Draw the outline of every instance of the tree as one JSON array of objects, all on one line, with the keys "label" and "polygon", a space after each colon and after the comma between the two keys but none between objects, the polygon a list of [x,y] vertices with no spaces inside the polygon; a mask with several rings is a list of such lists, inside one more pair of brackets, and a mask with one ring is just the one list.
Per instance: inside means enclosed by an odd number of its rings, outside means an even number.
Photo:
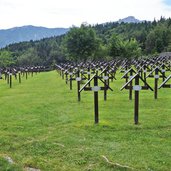
[{"label": "tree", "polygon": [[156,50],[159,54],[160,53],[163,51],[164,47],[163,41],[160,37],[156,39],[155,44]]},{"label": "tree", "polygon": [[116,35],[114,33],[110,41],[109,48],[109,54],[114,57],[118,56],[123,57],[129,58],[133,57],[137,57],[141,55],[141,49],[139,44],[136,39],[132,39],[124,41],[125,40],[121,39],[122,38]]},{"label": "tree", "polygon": [[146,43],[145,41],[146,48],[145,46],[147,54],[154,53],[156,52],[156,47],[155,49],[156,45],[155,43],[156,41],[156,35],[153,29],[147,36]]},{"label": "tree", "polygon": [[135,40],[137,39],[132,39],[128,41],[125,41],[124,45],[125,43],[125,55],[124,56],[128,58],[140,57],[138,56],[140,56],[142,51],[137,41]]},{"label": "tree", "polygon": [[12,53],[11,52],[6,50],[2,50],[1,52],[0,50],[0,67],[6,67],[10,66],[15,63],[15,62],[12,57]]},{"label": "tree", "polygon": [[43,63],[41,58],[37,55],[37,53],[36,49],[32,48],[29,48],[28,50],[23,53],[19,58],[18,56],[17,63],[19,66],[22,66],[41,65]]},{"label": "tree", "polygon": [[115,34],[113,34],[109,42],[109,55],[114,57],[121,56],[122,55],[124,50],[124,46],[123,42],[121,38]]},{"label": "tree", "polygon": [[89,26],[85,25],[82,24],[80,28],[74,27],[70,29],[70,30],[65,37],[64,42],[64,44],[66,47],[67,52],[70,59],[73,59],[77,61],[82,61],[82,60],[86,61],[89,57],[93,58],[100,45],[100,42],[96,35],[95,31]]},{"label": "tree", "polygon": [[45,39],[44,39],[37,45],[35,50],[37,51],[37,56],[38,54],[39,58],[41,58],[43,62],[43,65],[47,65],[50,64],[51,59],[50,56],[51,49],[49,41],[48,41]]}]

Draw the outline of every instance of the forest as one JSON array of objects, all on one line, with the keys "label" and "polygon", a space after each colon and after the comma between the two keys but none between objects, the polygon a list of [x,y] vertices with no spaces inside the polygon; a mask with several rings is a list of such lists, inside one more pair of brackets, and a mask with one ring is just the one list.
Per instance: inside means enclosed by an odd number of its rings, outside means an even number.
[{"label": "forest", "polygon": [[153,56],[158,54],[162,52],[171,52],[171,18],[167,19],[161,16],[160,20],[156,21],[155,18],[152,22],[148,21],[145,21],[141,23],[126,23],[110,22],[102,24],[91,25],[84,23],[79,27],[71,27],[69,31],[64,35],[49,38],[45,38],[41,40],[37,41],[22,42],[9,45],[4,48],[0,49],[0,67],[21,66],[30,66],[41,65],[48,66],[53,65],[57,63],[69,61],[73,61],[80,62],[78,61],[97,60],[110,60],[114,58],[136,58],[144,56]]}]

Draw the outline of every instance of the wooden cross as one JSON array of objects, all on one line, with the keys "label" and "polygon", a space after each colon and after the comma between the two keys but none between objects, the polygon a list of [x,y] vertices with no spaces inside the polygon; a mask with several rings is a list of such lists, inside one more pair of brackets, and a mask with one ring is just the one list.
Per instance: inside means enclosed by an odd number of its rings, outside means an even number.
[{"label": "wooden cross", "polygon": [[[114,91],[101,79],[97,74],[97,73],[93,75],[90,79],[79,91],[81,94],[82,90],[87,91],[94,91],[94,113],[95,119],[94,117],[95,121],[95,124],[99,123],[99,117],[98,102],[98,91],[100,90],[111,89],[109,90]],[[103,87],[99,87],[98,84],[98,80],[99,80],[103,83],[104,83],[105,86]],[[94,80],[94,87],[87,87],[92,80]]]},{"label": "wooden cross", "polygon": [[158,88],[159,90],[162,86],[162,88],[171,88],[171,84],[165,84],[171,79],[171,75],[170,75],[165,79],[164,83],[163,81],[162,83]]},{"label": "wooden cross", "polygon": [[[134,107],[134,123],[137,124],[138,124],[139,110],[139,91],[142,90],[147,90],[149,89],[153,91],[153,89],[149,86],[151,85],[148,85],[138,73],[136,74],[119,90],[127,89],[127,87],[130,83],[131,82],[134,80],[135,80],[135,84],[136,85],[132,86],[132,88],[135,92]],[[144,82],[145,82],[145,86],[140,86],[139,81],[140,80]]]},{"label": "wooden cross", "polygon": [[[156,74],[152,76],[153,78],[154,76],[154,99],[157,99],[158,97],[158,81],[161,76],[162,78],[165,77],[166,79],[165,73],[163,76],[163,73],[159,68],[158,66],[154,68],[146,77],[147,79],[149,76],[150,78],[153,73],[154,73]],[[160,72],[162,75],[159,75]]]},{"label": "wooden cross", "polygon": [[[133,77],[133,73],[137,74],[136,73],[135,70],[131,68],[130,69],[125,72],[125,73],[121,78],[121,79],[124,78],[126,79],[126,83],[129,82],[127,81]],[[132,82],[131,80],[130,84],[125,87],[125,89],[129,89],[129,100],[132,100]],[[129,74],[129,75],[128,76],[128,74]]]}]

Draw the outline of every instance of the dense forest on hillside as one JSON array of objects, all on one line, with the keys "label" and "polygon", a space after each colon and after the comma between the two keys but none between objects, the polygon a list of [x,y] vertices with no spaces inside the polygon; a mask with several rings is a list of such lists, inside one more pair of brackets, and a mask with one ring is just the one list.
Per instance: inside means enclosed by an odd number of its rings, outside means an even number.
[{"label": "dense forest on hillside", "polygon": [[35,41],[23,42],[10,45],[0,50],[0,67],[5,67],[13,65],[51,65],[57,62],[61,62],[69,60],[81,61],[85,61],[90,59],[93,60],[111,59],[116,57],[127,58],[139,57],[140,56],[157,54],[158,53],[171,51],[171,18],[167,19],[162,17],[159,21],[154,20],[153,22],[131,23],[122,23],[112,22],[101,24],[94,25],[92,26],[85,23],[80,26],[79,28],[75,27],[70,28],[70,31],[65,35],[43,39],[39,41]]}]

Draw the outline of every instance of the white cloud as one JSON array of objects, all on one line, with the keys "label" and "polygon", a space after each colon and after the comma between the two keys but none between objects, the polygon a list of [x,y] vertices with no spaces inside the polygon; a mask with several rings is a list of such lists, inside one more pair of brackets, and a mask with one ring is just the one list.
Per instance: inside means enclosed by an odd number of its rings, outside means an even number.
[{"label": "white cloud", "polygon": [[87,22],[91,24],[101,23],[111,21],[115,21],[122,18],[132,15],[139,19],[144,20],[144,19],[149,20],[153,20],[154,18],[158,19],[162,16],[169,17],[171,16],[171,7],[164,3],[164,0],[145,0],[141,1],[135,0],[0,0],[0,28],[7,28],[16,26],[27,25],[37,25],[49,27],[69,27],[73,25],[79,26],[82,22]]}]

